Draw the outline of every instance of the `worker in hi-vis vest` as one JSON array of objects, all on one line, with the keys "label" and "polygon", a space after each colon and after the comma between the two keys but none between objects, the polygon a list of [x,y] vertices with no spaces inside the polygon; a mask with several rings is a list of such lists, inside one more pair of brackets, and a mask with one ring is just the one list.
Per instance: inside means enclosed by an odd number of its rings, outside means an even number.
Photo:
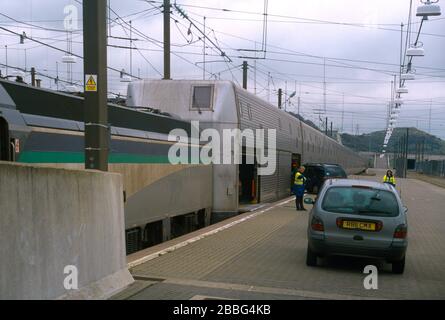
[{"label": "worker in hi-vis vest", "polygon": [[391,185],[395,187],[396,185],[396,181],[392,171],[390,170],[388,170],[386,174],[383,178],[383,183],[386,183]]},{"label": "worker in hi-vis vest", "polygon": [[294,193],[296,196],[296,210],[299,211],[306,211],[305,207],[304,209],[303,199],[305,191],[307,178],[304,176],[305,168],[306,167],[300,167],[295,175],[294,184]]}]

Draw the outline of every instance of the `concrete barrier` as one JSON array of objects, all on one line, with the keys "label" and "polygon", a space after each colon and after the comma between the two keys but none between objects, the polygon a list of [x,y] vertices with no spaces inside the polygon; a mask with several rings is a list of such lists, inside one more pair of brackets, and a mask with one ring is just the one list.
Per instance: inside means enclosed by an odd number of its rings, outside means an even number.
[{"label": "concrete barrier", "polygon": [[[123,193],[121,177],[117,174],[37,167],[0,162],[0,299],[105,299],[134,281],[126,266],[124,231]],[[75,287],[77,270],[78,289],[70,290],[65,289]]]}]

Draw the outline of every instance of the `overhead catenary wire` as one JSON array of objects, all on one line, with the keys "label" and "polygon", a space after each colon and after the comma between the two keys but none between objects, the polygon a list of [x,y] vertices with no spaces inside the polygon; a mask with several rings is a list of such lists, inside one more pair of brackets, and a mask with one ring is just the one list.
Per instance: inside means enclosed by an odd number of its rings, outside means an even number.
[{"label": "overhead catenary wire", "polygon": [[[153,70],[161,76],[162,76],[162,73],[147,59],[137,47],[136,45],[132,44],[132,45],[140,55],[150,66]],[[119,16],[114,10],[110,8],[110,11],[114,13],[122,22],[127,24],[130,28],[130,33],[133,29],[132,25],[128,23]],[[128,36],[128,34],[124,27],[121,28],[123,29],[125,34]],[[132,71],[133,70],[130,70],[130,74]]]},{"label": "overhead catenary wire", "polygon": [[[366,28],[373,27],[384,30],[400,32],[400,30],[394,29],[383,28],[378,26],[386,26],[390,25],[394,26],[397,24],[366,24],[345,22],[324,20],[320,19],[307,18],[285,15],[272,14],[268,14],[269,17],[285,18],[287,19],[298,20],[315,23],[333,25],[349,26]],[[179,6],[202,9],[215,11],[219,11],[229,13],[237,13],[249,15],[264,15],[260,12],[249,11],[245,10],[239,10],[228,8],[220,8],[207,6],[203,6],[188,4],[180,4],[176,2]],[[161,1],[143,0],[150,3],[158,3]],[[432,19],[434,20],[439,20],[442,18]],[[439,35],[444,37],[445,35]]]},{"label": "overhead catenary wire", "polygon": [[[78,58],[83,59],[83,56],[81,56],[77,54],[68,52],[67,50],[59,48],[35,39],[27,36],[26,39],[27,39],[34,42],[39,43],[39,44],[52,49],[66,54],[70,54]],[[8,29],[0,26],[0,30],[1,29],[10,33],[11,33],[15,34],[19,36],[20,34],[11,30]],[[122,71],[115,68],[108,66],[107,68],[110,70],[120,73]],[[128,74],[129,75],[135,78],[139,78],[138,77]]]},{"label": "overhead catenary wire", "polygon": [[[284,48],[277,46],[269,44],[267,46],[274,48],[286,51],[295,55],[299,55],[312,58],[319,59],[323,59],[325,58],[329,61],[339,64],[342,63],[333,60],[340,60],[353,62],[374,63],[370,61],[358,60],[343,58],[337,58],[321,56],[317,55],[313,55],[301,52],[297,52],[288,48]],[[392,76],[396,71],[394,70],[388,70],[380,69],[365,67],[361,67],[348,64],[338,65],[328,65],[326,66],[330,67],[358,69],[378,72],[381,73]],[[296,63],[314,65],[324,65],[321,63],[302,61],[298,61],[286,59],[274,59],[268,58],[268,60],[275,61]],[[245,38],[238,35],[234,35],[226,32],[218,31],[213,28],[214,32],[215,32],[242,40],[248,41],[255,44],[255,40]],[[399,66],[399,64],[393,64],[381,62],[376,62],[375,64]],[[431,67],[418,67],[434,70],[438,70],[437,68]],[[231,48],[229,49],[236,50],[240,49]],[[243,58],[242,56],[238,56],[238,58]],[[271,52],[269,49],[268,51],[270,54]],[[201,23],[198,20],[197,23]],[[438,69],[441,70],[445,70],[445,69]]]},{"label": "overhead catenary wire", "polygon": [[[151,40],[152,40],[152,39],[151,38]],[[392,72],[392,71],[391,70],[391,72]]]},{"label": "overhead catenary wire", "polygon": [[[65,80],[46,74],[39,71],[36,71],[36,75],[39,76],[44,77],[48,79],[62,83],[69,84],[67,85],[79,84],[80,81],[69,81]],[[25,73],[30,73],[30,70],[26,70],[23,68],[16,66],[8,65],[8,67],[13,69],[21,71]],[[111,92],[113,91],[108,91],[107,93],[112,95],[121,96],[126,96],[119,93]],[[5,64],[1,63],[0,62],[0,66],[6,66]]]},{"label": "overhead catenary wire", "polygon": [[[348,64],[359,64],[355,66],[358,67],[363,67],[370,66],[370,64],[372,64],[384,66],[387,64],[388,68],[384,67],[377,67],[374,69],[381,71],[388,71],[393,72],[395,68],[391,68],[396,66],[396,64],[393,66],[389,63],[382,61],[383,62],[375,61],[368,64],[367,60],[365,63],[365,60],[359,61],[356,59],[358,61],[349,61],[345,58],[339,57],[337,61],[327,64],[330,65],[337,65],[341,63],[342,63],[342,61],[346,62]],[[160,42],[155,39],[141,38],[141,42],[138,42],[138,49],[143,52],[143,51],[158,50],[158,51],[161,49],[156,49],[151,46],[145,49],[143,44],[144,44],[148,43],[150,46],[151,41],[150,40],[157,42],[158,44],[162,44]],[[218,72],[217,69],[213,69],[214,73],[207,73],[212,76],[216,76],[218,73],[222,74],[226,72],[238,70],[239,66],[239,65],[236,60],[237,59],[234,59],[235,63],[234,62],[234,66],[227,66],[228,68],[223,67],[220,69],[230,69],[229,71],[225,71],[225,72],[222,70]],[[274,73],[267,77],[268,81],[270,79],[272,84],[275,86],[275,82],[282,80],[279,78],[285,78],[287,77],[282,76],[277,72],[271,72]],[[136,15],[131,16],[133,20],[137,18],[135,17],[142,17],[145,13],[147,14],[155,13],[155,8],[149,8],[151,13],[148,12],[150,11],[146,11],[143,13],[138,14],[135,12],[132,13]],[[277,55],[282,54],[288,54],[296,56],[298,55],[297,53],[285,52],[280,53],[279,50],[271,50],[272,46],[268,49],[268,53],[275,51],[276,56]],[[190,53],[186,52],[186,50],[181,50],[183,51],[177,51],[176,54],[183,56],[191,55],[194,53],[190,52]],[[115,26],[119,27],[119,23],[123,24],[125,28],[126,26],[118,19],[114,19],[117,21],[110,21],[110,24],[112,24]],[[424,73],[428,70],[433,70],[430,72],[436,72],[436,71],[440,73],[445,71],[441,70],[438,70],[433,67],[429,67],[427,66]],[[227,52],[227,55],[232,57],[233,52],[229,50],[222,46],[219,47],[226,52]],[[297,74],[292,76],[290,75],[289,74],[287,78],[290,79],[294,80],[298,78],[299,76],[303,77],[303,75],[299,75]],[[310,85],[312,84],[317,87],[317,83],[306,82],[306,83],[300,80],[297,81]],[[113,42],[117,44],[111,44],[110,42],[110,46],[114,46],[117,48],[119,47],[119,43],[120,42],[116,41]],[[185,30],[183,29],[179,29],[179,28],[183,27],[179,24],[176,24],[178,28],[178,31],[181,30]],[[303,60],[300,62],[309,62],[307,61],[303,61],[306,59],[293,59],[295,60]],[[333,82],[333,80],[328,77],[327,78],[328,82]],[[190,61],[194,66],[199,68],[200,67],[195,65],[194,61]],[[128,15],[127,16],[123,15],[120,16],[125,20]],[[386,77],[386,73],[381,73],[382,77]],[[352,104],[355,102],[346,102],[346,104]],[[377,85],[379,81],[381,80],[374,80]],[[188,46],[190,44],[186,43],[185,42],[184,46]],[[209,53],[210,50],[208,50],[207,55],[210,55],[212,52]],[[232,74],[232,78],[236,79],[235,75]],[[212,35],[208,33],[207,34],[210,38]],[[417,23],[412,23],[413,27]],[[350,68],[344,68],[354,70],[352,67]],[[311,76],[313,76],[315,79],[316,75],[315,74]],[[432,19],[432,21],[435,20],[440,20],[438,19]],[[125,49],[124,45],[121,49]],[[226,39],[223,36],[222,40]],[[136,49],[130,48],[131,50],[135,50]],[[147,36],[147,33],[143,32],[146,34],[143,34]],[[154,46],[159,48],[161,48],[158,46]],[[309,55],[305,56],[309,58]],[[418,70],[420,68],[416,66]],[[350,100],[353,97],[349,97]],[[271,66],[272,64],[267,63]],[[284,49],[282,50],[286,49],[288,48],[282,48]],[[377,79],[377,73],[376,75],[375,79],[376,77]],[[346,60],[341,60],[341,59],[345,59]],[[36,23],[34,20],[34,24]],[[285,60],[287,59],[283,59],[281,60]],[[372,67],[369,69],[373,69]],[[263,71],[265,70],[263,67]],[[220,33],[219,36],[221,37]],[[263,78],[266,78],[266,74],[265,77]],[[303,57],[305,57],[304,54]],[[351,79],[353,79],[352,76]],[[311,21],[306,21],[309,22]],[[384,24],[379,24],[382,25]],[[394,26],[396,25],[395,23]],[[183,41],[178,41],[181,42]],[[356,69],[359,70],[361,69]],[[386,79],[381,79],[384,80]],[[262,81],[261,79],[260,82]],[[355,80],[350,80],[353,81]],[[309,88],[311,87],[306,87]]]}]

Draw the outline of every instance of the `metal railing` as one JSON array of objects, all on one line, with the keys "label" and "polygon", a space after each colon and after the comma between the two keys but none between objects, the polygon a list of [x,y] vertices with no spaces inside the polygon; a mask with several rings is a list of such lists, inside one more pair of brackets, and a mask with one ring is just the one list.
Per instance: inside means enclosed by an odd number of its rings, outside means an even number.
[{"label": "metal railing", "polygon": [[440,177],[445,178],[445,160],[432,160],[428,161],[418,162],[416,166],[416,171],[423,174]]}]

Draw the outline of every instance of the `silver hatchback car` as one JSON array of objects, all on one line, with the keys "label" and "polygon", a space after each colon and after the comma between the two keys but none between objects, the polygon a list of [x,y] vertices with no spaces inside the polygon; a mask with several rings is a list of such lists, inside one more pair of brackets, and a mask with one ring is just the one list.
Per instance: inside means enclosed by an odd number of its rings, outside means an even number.
[{"label": "silver hatchback car", "polygon": [[407,208],[403,207],[402,202],[395,188],[387,184],[361,180],[329,180],[325,184],[318,197],[315,201],[309,197],[305,199],[305,204],[314,204],[309,216],[307,257],[306,262],[308,266],[317,266],[317,257],[334,256],[352,256],[376,258],[381,258],[392,264],[392,272],[400,274],[404,272],[406,251],[408,243],[407,236],[408,227],[407,216]]}]

